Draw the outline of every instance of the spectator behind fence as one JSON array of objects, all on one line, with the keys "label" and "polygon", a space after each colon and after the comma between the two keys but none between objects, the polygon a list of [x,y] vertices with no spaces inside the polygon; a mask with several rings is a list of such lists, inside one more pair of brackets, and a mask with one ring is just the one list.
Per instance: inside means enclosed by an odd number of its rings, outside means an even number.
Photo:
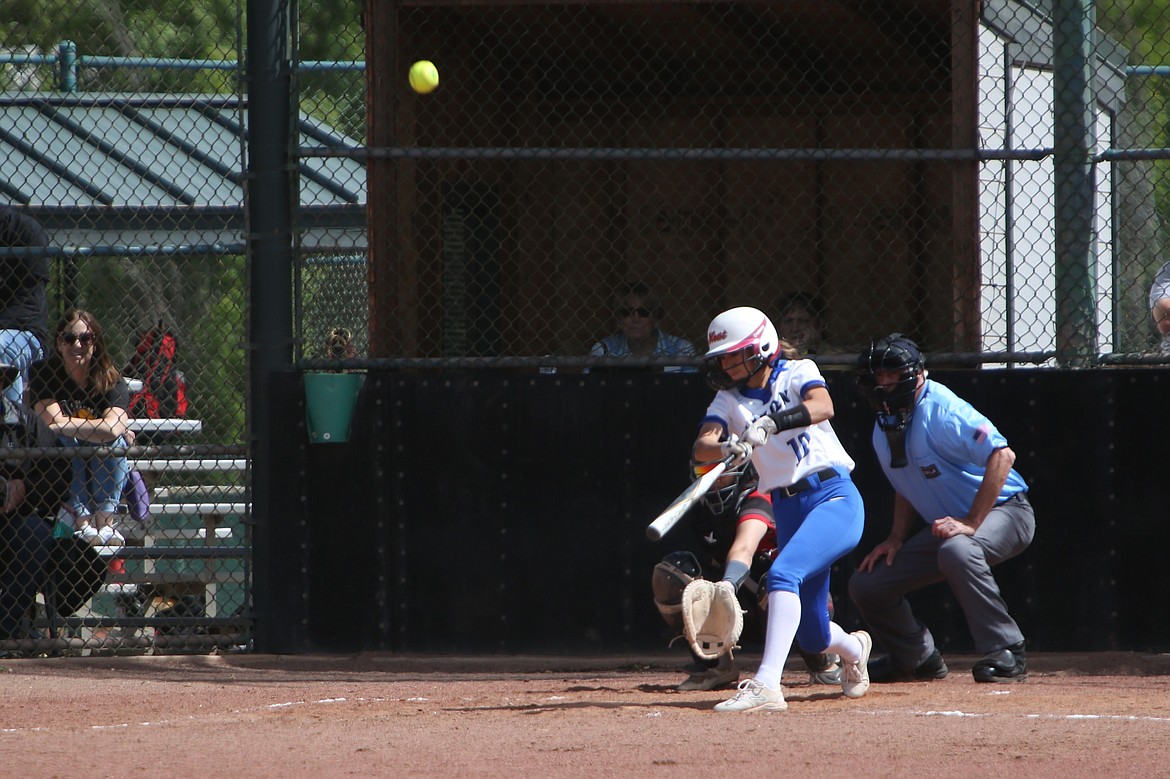
[{"label": "spectator behind fence", "polygon": [[[90,312],[74,309],[60,321],[55,330],[55,350],[48,360],[33,366],[30,382],[30,395],[34,400],[34,409],[66,445],[123,447],[128,445],[128,387],[108,352],[100,324]],[[129,463],[125,456],[76,457],[72,461],[72,481],[68,509],[79,536],[94,545],[121,546],[126,540],[115,526],[116,510],[128,477]]]},{"label": "spectator behind fence", "polygon": [[[49,564],[53,542],[51,525],[49,521],[69,492],[69,467],[65,459],[44,457],[30,460],[7,459],[0,461],[0,640],[31,638],[31,623],[28,619],[37,593],[43,587]],[[14,403],[3,393],[0,402],[5,408],[0,420],[0,446],[8,448],[52,447],[56,438],[34,412],[22,403]],[[18,376],[20,370],[16,366],[0,364],[0,384],[5,391]],[[12,656],[12,652],[0,651],[0,656]]]},{"label": "spectator behind fence", "polygon": [[[613,305],[620,331],[593,344],[591,351],[592,356],[634,356],[643,357],[684,356],[693,357],[696,353],[694,345],[686,339],[661,332],[659,322],[665,312],[659,298],[646,284],[639,282],[622,284],[614,294]],[[669,366],[664,369],[668,372],[694,372],[694,367]]]},{"label": "spectator behind fence", "polygon": [[824,304],[818,296],[807,292],[795,292],[784,296],[778,301],[777,310],[778,315],[777,328],[781,338],[788,342],[800,352],[801,356],[822,355],[842,351],[826,342],[825,336],[824,315]]},{"label": "spectator behind fence", "polygon": [[[15,380],[7,384],[4,393],[12,409],[25,400],[30,367],[34,362],[44,359],[47,339],[47,286],[50,276],[50,261],[47,253],[34,256],[0,257],[0,362],[18,368]],[[0,247],[15,248],[48,246],[48,239],[43,227],[32,217],[22,213],[7,205],[0,205]]]},{"label": "spectator behind fence", "polygon": [[1150,289],[1149,302],[1152,315],[1159,332],[1162,336],[1161,347],[1161,352],[1166,355],[1170,355],[1170,262],[1167,262],[1157,273]]}]

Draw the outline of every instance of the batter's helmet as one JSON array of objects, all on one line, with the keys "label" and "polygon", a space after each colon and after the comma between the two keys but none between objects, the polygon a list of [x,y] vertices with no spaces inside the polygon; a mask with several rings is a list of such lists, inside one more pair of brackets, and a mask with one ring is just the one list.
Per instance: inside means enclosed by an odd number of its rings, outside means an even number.
[{"label": "batter's helmet", "polygon": [[[745,384],[780,352],[780,340],[776,329],[767,316],[757,309],[749,307],[739,307],[723,312],[713,319],[707,330],[708,350],[700,364],[700,370],[709,385],[716,390],[729,390]],[[722,357],[738,353],[742,365],[747,367],[746,376],[738,380],[733,379],[723,367]]]},{"label": "batter's helmet", "polygon": [[[869,347],[858,356],[857,377],[859,387],[875,411],[879,428],[889,431],[903,429],[912,415],[915,403],[919,377],[924,373],[924,362],[919,349],[915,342],[900,333],[893,333],[885,337],[872,341]],[[878,385],[877,372],[897,372],[898,379],[894,384]]]}]

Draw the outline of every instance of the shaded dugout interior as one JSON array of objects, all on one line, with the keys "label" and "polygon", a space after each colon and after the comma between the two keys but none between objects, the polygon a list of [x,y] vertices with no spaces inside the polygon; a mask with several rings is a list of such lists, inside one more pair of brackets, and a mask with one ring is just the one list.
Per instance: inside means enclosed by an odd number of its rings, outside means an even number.
[{"label": "shaded dugout interior", "polygon": [[[683,537],[678,529],[657,544],[644,539],[644,526],[687,485],[688,450],[711,393],[696,374],[629,372],[551,375],[472,370],[439,374],[370,371],[361,390],[348,443],[308,443],[301,375],[278,374],[272,398],[272,483],[284,486],[271,509],[280,526],[256,529],[257,603],[257,649],[277,652],[383,650],[411,652],[602,653],[664,650],[670,637],[653,604],[649,582],[652,566]],[[1170,439],[1169,370],[1121,369],[1087,373],[1059,370],[935,371],[931,373],[992,418],[1014,447],[1037,513],[1037,537],[1027,553],[997,568],[997,577],[1033,651],[1168,650],[1170,597],[1161,574],[1163,550],[1170,546],[1165,484],[1149,453]],[[833,569],[838,620],[851,629],[861,625],[844,595],[846,581],[863,554],[887,534],[892,497],[869,446],[870,416],[849,372],[825,371],[838,409],[833,424],[858,465],[854,477],[867,503],[866,530],[858,550]],[[969,652],[972,645],[960,612],[944,585],[911,596],[944,651]]]}]

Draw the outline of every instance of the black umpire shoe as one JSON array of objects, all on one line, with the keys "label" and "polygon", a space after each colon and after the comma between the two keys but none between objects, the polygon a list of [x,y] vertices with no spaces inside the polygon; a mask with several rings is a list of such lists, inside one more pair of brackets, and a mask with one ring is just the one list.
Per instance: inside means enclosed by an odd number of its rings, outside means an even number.
[{"label": "black umpire shoe", "polygon": [[974,681],[981,682],[1021,681],[1027,678],[1027,661],[1023,641],[1018,643],[988,654],[976,662],[972,669]]},{"label": "black umpire shoe", "polygon": [[867,665],[870,681],[876,683],[889,683],[938,680],[945,678],[948,674],[948,669],[937,648],[923,663],[911,670],[902,669],[895,665],[891,657],[887,655],[870,661]]}]

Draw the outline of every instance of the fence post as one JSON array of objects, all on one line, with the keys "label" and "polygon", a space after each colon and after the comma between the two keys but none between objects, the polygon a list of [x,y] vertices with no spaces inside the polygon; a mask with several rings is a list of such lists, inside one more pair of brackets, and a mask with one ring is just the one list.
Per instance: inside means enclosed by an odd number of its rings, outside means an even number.
[{"label": "fence post", "polygon": [[276,619],[273,612],[279,605],[273,597],[273,529],[270,515],[275,487],[271,479],[273,455],[271,425],[265,411],[275,374],[292,368],[292,307],[293,291],[292,210],[299,201],[293,188],[291,92],[289,9],[287,0],[247,0],[246,84],[248,100],[248,168],[246,182],[247,247],[250,260],[249,313],[246,327],[249,368],[248,404],[246,413],[249,450],[252,457],[252,519],[254,523],[253,590],[255,640],[257,648],[268,652],[275,646],[289,647],[300,621]]},{"label": "fence post", "polygon": [[58,58],[56,73],[58,90],[65,92],[77,92],[77,46],[75,42],[68,40],[59,41],[57,46]]},{"label": "fence post", "polygon": [[1094,27],[1093,0],[1056,0],[1053,4],[1053,55],[1054,222],[1056,321],[1056,348],[1058,360],[1063,365],[1077,367],[1088,365],[1097,353],[1095,305],[1095,167],[1093,163],[1094,133],[1093,50],[1092,36]]}]

